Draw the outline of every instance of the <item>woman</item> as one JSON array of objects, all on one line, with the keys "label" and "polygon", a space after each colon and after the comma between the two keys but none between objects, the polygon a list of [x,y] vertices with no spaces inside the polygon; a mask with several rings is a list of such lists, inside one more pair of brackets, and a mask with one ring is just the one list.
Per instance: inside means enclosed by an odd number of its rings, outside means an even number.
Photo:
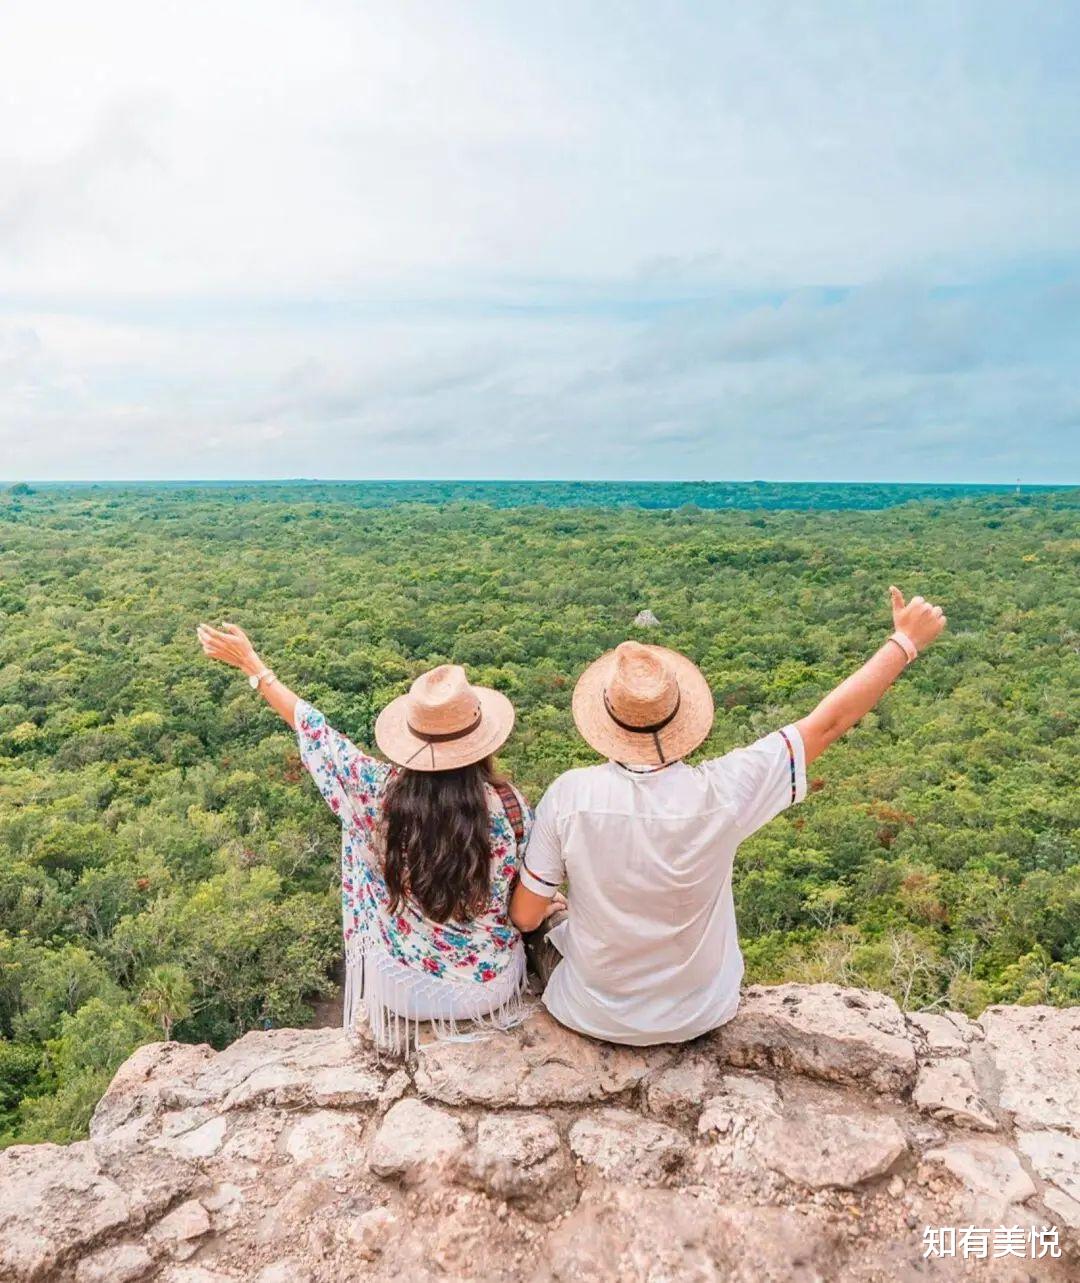
[{"label": "woman", "polygon": [[455,1033],[458,1021],[488,1021],[503,1028],[519,1017],[525,962],[521,937],[508,918],[508,900],[533,817],[522,795],[496,775],[491,755],[507,740],[514,723],[514,708],[500,692],[470,685],[461,666],[444,665],[418,677],[407,694],[391,702],[376,719],[375,740],[393,766],[366,755],[330,726],[316,709],[286,688],[261,660],[242,629],[227,623],[216,629],[201,623],[196,631],[205,654],[242,670],[250,684],[297,733],[302,760],[343,827],[342,893],[346,964],[344,1020],[351,1031],[358,1000],[363,999],[375,1041],[399,1049],[408,1045],[408,1022],[432,1021],[441,1037]]}]

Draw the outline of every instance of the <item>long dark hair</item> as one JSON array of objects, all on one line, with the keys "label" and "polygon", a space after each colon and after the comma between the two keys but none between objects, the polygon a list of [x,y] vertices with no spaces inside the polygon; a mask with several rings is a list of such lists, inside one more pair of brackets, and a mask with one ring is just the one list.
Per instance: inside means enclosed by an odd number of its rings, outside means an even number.
[{"label": "long dark hair", "polygon": [[433,772],[400,769],[391,779],[384,794],[380,827],[384,878],[390,897],[390,912],[397,912],[406,898],[415,902],[427,918],[440,924],[453,920],[468,920],[482,912],[490,897],[492,860],[489,809],[484,785],[498,782],[491,756],[469,766]]}]

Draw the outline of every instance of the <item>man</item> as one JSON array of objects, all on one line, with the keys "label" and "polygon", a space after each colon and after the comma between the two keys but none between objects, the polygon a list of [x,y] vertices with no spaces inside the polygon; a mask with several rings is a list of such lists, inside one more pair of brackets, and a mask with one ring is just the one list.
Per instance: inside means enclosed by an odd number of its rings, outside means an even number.
[{"label": "man", "polygon": [[[942,609],[916,597],[907,605],[896,587],[891,588],[894,632],[865,664],[827,696],[810,715],[725,756],[691,767],[681,760],[706,739],[714,717],[711,693],[702,672],[687,657],[660,647],[626,642],[585,669],[573,694],[573,716],[583,738],[608,760],[606,764],[567,772],[554,782],[539,805],[511,909],[512,921],[525,932],[551,919],[539,951],[545,1005],[560,1022],[587,1035],[636,1046],[690,1040],[728,1021],[737,1011],[743,963],[737,937],[731,883],[733,861],[738,844],[806,793],[806,767],[871,709],[910,662],[940,634],[946,622]],[[569,881],[569,913],[552,913],[563,880]]]}]

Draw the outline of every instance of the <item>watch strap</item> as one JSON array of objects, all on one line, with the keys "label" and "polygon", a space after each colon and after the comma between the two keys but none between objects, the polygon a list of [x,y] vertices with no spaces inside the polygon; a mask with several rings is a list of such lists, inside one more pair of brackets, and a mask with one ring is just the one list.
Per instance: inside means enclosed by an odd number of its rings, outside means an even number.
[{"label": "watch strap", "polygon": [[888,640],[895,642],[902,650],[906,657],[906,662],[909,664],[917,658],[919,652],[914,643],[908,635],[901,630],[897,629],[890,636]]}]

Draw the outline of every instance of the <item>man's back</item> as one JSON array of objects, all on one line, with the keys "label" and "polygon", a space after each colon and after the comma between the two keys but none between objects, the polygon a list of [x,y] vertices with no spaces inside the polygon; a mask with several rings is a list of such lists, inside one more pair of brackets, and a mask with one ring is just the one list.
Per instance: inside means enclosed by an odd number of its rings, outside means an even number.
[{"label": "man's back", "polygon": [[522,884],[542,894],[567,878],[570,886],[570,917],[551,932],[551,939],[564,957],[548,982],[543,1001],[561,1022],[590,1035],[637,1045],[690,1039],[730,1019],[737,1009],[743,965],[738,943],[731,889],[732,862],[739,842],[806,792],[803,747],[797,729],[789,726],[749,746],[693,768],[680,761],[660,770],[643,772],[612,763],[566,773],[553,783],[538,809],[522,875]]}]

